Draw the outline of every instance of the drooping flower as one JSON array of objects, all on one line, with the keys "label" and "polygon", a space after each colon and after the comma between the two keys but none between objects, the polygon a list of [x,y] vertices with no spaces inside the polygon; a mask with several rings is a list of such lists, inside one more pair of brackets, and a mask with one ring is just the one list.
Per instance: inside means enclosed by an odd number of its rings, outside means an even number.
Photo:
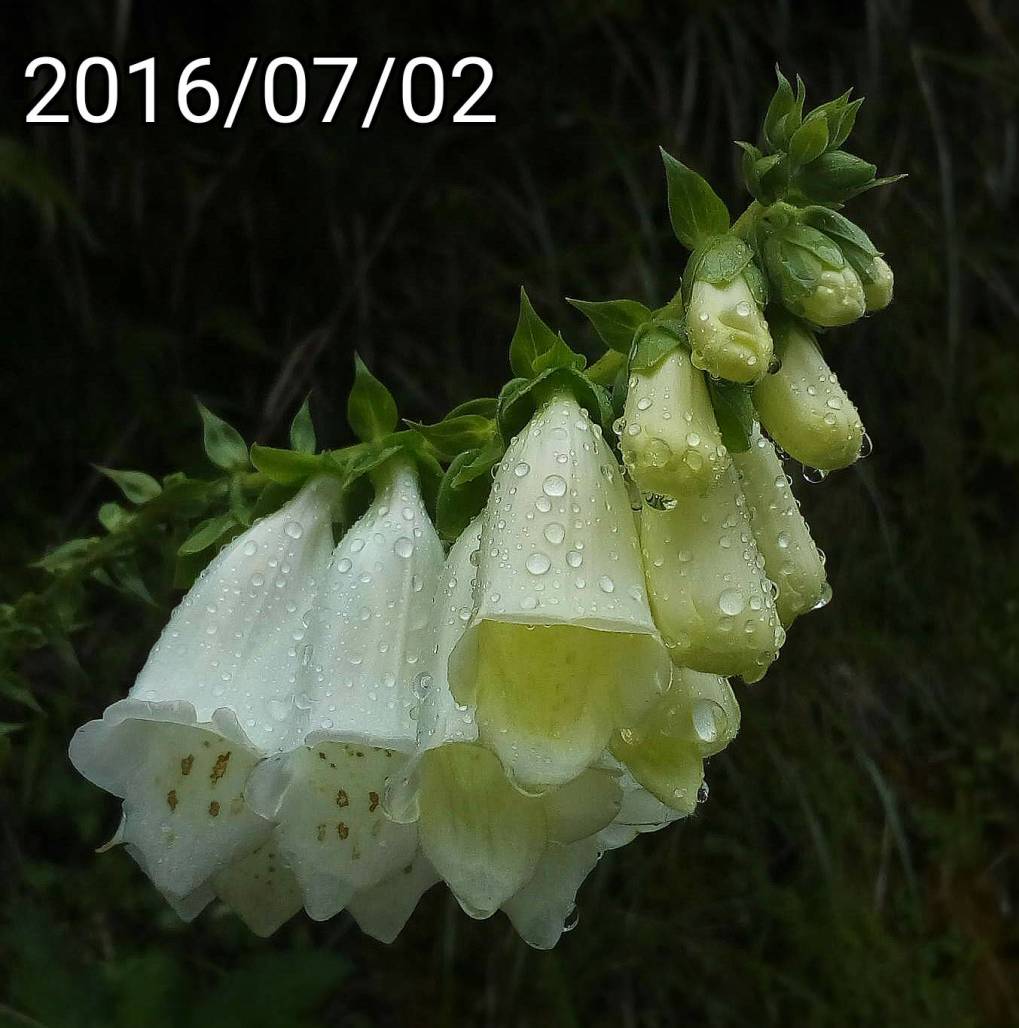
[{"label": "drooping flower", "polygon": [[720,479],[731,460],[722,441],[702,372],[692,366],[688,352],[680,346],[650,368],[634,372],[629,383],[620,435],[620,445],[624,462],[631,476],[643,492],[672,497],[704,492]]},{"label": "drooping flower", "polygon": [[773,354],[773,344],[768,324],[743,274],[722,285],[702,280],[695,281],[690,295],[687,322],[693,365],[716,377],[742,383],[756,382],[767,373]]},{"label": "drooping flower", "polygon": [[852,464],[859,456],[864,436],[864,428],[856,408],[825,361],[812,335],[801,322],[783,318],[776,326],[776,350],[782,366],[754,387],[753,401],[763,426],[780,447],[803,464],[826,471],[835,470]]},{"label": "drooping flower", "polygon": [[598,428],[572,397],[563,394],[546,402],[509,447],[498,469],[482,530],[474,612],[469,627],[450,658],[450,685],[455,700],[476,707],[480,741],[494,751],[517,784],[534,789],[563,784],[578,776],[603,751],[613,730],[636,719],[670,683],[669,661],[649,612],[632,515],[619,469]]},{"label": "drooping flower", "polygon": [[677,668],[672,687],[635,727],[622,729],[613,739],[612,754],[624,764],[638,782],[665,805],[684,814],[691,814],[695,808],[704,777],[704,759],[721,751],[736,736],[740,721],[739,707],[731,688],[724,677]]},{"label": "drooping flower", "polygon": [[372,475],[376,491],[367,513],[347,532],[333,554],[311,615],[295,701],[303,732],[299,745],[260,764],[251,777],[244,797],[253,810],[277,824],[275,835],[280,852],[296,877],[308,914],[317,920],[333,916],[355,897],[411,864],[417,847],[415,827],[391,822],[382,806],[386,781],[408,763],[416,747],[414,679],[420,674],[427,651],[429,610],[443,560],[442,547],[425,509],[414,467],[403,457],[394,457]]},{"label": "drooping flower", "polygon": [[293,701],[299,661],[296,643],[332,549],[331,508],[338,495],[338,484],[322,477],[309,483],[292,501],[233,540],[215,558],[172,614],[127,698],[108,707],[102,718],[80,727],[70,743],[70,760],[84,777],[124,800],[122,824],[115,841],[122,842],[160,891],[184,914],[193,916],[209,898],[207,883],[216,873],[257,850],[268,839],[272,824],[250,809],[241,798],[249,774],[262,755],[293,743],[294,735],[285,715]]},{"label": "drooping flower", "polygon": [[776,656],[785,636],[775,610],[771,586],[751,530],[750,516],[733,467],[723,480],[703,497],[686,497],[671,509],[658,510],[645,506],[640,513],[641,544],[651,610],[676,665],[719,675],[740,675],[749,682],[760,679]]},{"label": "drooping flower", "polygon": [[755,427],[749,451],[733,455],[742,489],[750,511],[753,534],[765,562],[765,573],[777,588],[776,607],[783,626],[787,628],[799,615],[824,604],[830,599],[831,589],[827,582],[823,557],[815,544],[774,446]]},{"label": "drooping flower", "polygon": [[478,517],[451,548],[445,574],[436,595],[433,614],[434,644],[430,675],[422,697],[419,740],[422,753],[415,803],[422,852],[470,916],[488,917],[525,887],[553,849],[593,835],[611,821],[619,809],[619,790],[612,775],[600,770],[585,770],[567,784],[538,795],[526,795],[512,785],[495,754],[477,742],[478,727],[472,711],[456,703],[449,690],[449,657],[468,627],[475,605],[474,592],[482,519]]}]

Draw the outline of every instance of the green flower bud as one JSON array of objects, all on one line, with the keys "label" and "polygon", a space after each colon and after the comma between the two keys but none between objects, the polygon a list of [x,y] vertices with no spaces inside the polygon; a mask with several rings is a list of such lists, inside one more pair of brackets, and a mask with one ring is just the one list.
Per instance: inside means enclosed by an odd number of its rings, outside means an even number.
[{"label": "green flower bud", "polygon": [[676,665],[721,675],[740,675],[749,682],[762,678],[785,638],[774,605],[773,590],[764,573],[764,562],[752,535],[749,512],[733,468],[703,497],[688,497],[667,511],[645,507],[641,513],[641,546],[652,614]]},{"label": "green flower bud", "polygon": [[826,579],[823,557],[814,542],[774,446],[755,428],[750,449],[733,457],[750,512],[753,534],[765,562],[765,572],[778,589],[776,605],[783,626],[787,628],[797,616],[827,603],[832,593]]},{"label": "green flower bud", "polygon": [[632,477],[642,491],[672,497],[705,491],[719,479],[730,463],[728,451],[723,444],[702,373],[692,366],[688,352],[682,347],[673,350],[653,367],[635,372],[630,378],[620,436],[623,460]]},{"label": "green flower bud", "polygon": [[817,325],[831,327],[846,325],[862,316],[867,308],[861,279],[846,260],[839,246],[824,233],[809,226],[793,222],[767,237],[764,246],[765,261],[771,281],[777,286],[782,303],[789,311]]},{"label": "green flower bud", "polygon": [[625,728],[616,733],[611,744],[612,755],[626,765],[635,779],[665,805],[684,814],[693,813],[704,775],[704,758],[721,752],[736,735],[740,721],[739,706],[726,678],[677,667],[671,688],[634,728]]},{"label": "green flower bud", "polygon": [[853,464],[859,455],[864,435],[864,428],[855,407],[824,360],[812,334],[799,323],[783,320],[776,328],[776,352],[782,363],[780,369],[757,384],[753,391],[753,401],[763,426],[780,447],[801,463],[827,472]]},{"label": "green flower bud", "polygon": [[694,281],[688,311],[687,326],[694,366],[716,377],[742,383],[756,382],[766,373],[773,354],[773,345],[768,326],[744,276],[740,274],[726,285],[716,285],[704,280]]},{"label": "green flower bud", "polygon": [[871,279],[863,283],[863,289],[867,312],[882,310],[890,304],[893,297],[894,276],[891,268],[882,257],[878,256],[874,258],[870,269]]}]

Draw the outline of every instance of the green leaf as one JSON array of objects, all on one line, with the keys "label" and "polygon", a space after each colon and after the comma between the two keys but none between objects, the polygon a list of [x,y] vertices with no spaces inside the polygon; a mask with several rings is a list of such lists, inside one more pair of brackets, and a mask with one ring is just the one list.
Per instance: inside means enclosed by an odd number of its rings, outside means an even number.
[{"label": "green leaf", "polygon": [[556,346],[558,337],[536,313],[524,289],[520,289],[520,304],[517,324],[510,345],[510,363],[514,375],[530,379],[535,373],[535,361],[542,355]]},{"label": "green leaf", "polygon": [[133,515],[119,504],[114,502],[109,502],[100,506],[97,517],[102,527],[112,534],[118,531],[131,522]]},{"label": "green leaf", "polygon": [[691,256],[688,269],[684,274],[691,273],[694,281],[705,281],[715,285],[725,285],[736,279],[753,259],[753,253],[749,246],[736,236],[731,234],[727,234],[708,241]]},{"label": "green leaf", "polygon": [[793,183],[801,194],[811,202],[822,204],[840,203],[857,194],[873,182],[876,174],[876,166],[854,155],[842,150],[830,150],[799,170],[793,178]]},{"label": "green leaf", "polygon": [[227,533],[239,526],[232,514],[223,514],[208,518],[201,522],[179,547],[177,552],[179,556],[186,556],[199,553],[219,542]]},{"label": "green leaf", "polygon": [[463,451],[482,448],[488,443],[495,429],[494,421],[490,418],[474,414],[462,414],[448,417],[439,423],[428,425],[409,421],[405,422],[422,435],[443,459],[450,460]]},{"label": "green leaf", "polygon": [[291,423],[289,436],[292,449],[300,453],[309,454],[314,454],[316,450],[316,435],[310,411],[310,397],[306,397],[301,407]]},{"label": "green leaf", "polygon": [[498,408],[498,399],[493,397],[483,397],[467,401],[456,406],[447,414],[447,419],[456,416],[472,414],[494,419]]},{"label": "green leaf", "polygon": [[478,478],[487,475],[491,469],[500,459],[505,451],[505,447],[501,436],[496,433],[484,448],[476,451],[472,451],[473,455],[461,462],[456,473],[451,478],[452,487],[459,489]]},{"label": "green leaf", "polygon": [[661,154],[667,175],[668,203],[673,229],[678,239],[689,249],[693,250],[710,236],[725,232],[730,226],[729,213],[724,203],[705,179],[660,148]]},{"label": "green leaf", "polygon": [[723,442],[729,451],[735,453],[745,452],[750,448],[755,418],[755,413],[751,397],[752,386],[715,380],[707,379],[710,397]]},{"label": "green leaf", "polygon": [[824,115],[817,116],[816,112],[812,112],[792,135],[789,145],[789,154],[792,159],[799,164],[806,164],[820,156],[827,149],[829,138],[829,128],[828,123]]},{"label": "green leaf", "polygon": [[149,605],[157,606],[141,575],[140,571],[135,560],[131,559],[115,562],[110,569],[111,576],[116,586],[120,591]]},{"label": "green leaf", "polygon": [[755,199],[760,199],[761,188],[760,175],[758,171],[758,165],[764,158],[762,151],[754,145],[744,141],[737,140],[735,144],[742,149],[743,153],[741,166],[745,187]]},{"label": "green leaf", "polygon": [[159,495],[162,491],[162,487],[158,481],[146,473],[137,471],[118,470],[96,465],[96,470],[114,482],[129,501],[136,504],[143,504]]},{"label": "green leaf", "polygon": [[632,346],[636,331],[651,318],[651,311],[643,304],[634,300],[624,299],[604,301],[587,301],[567,298],[567,302],[580,311],[587,317],[604,343],[611,349],[628,354]]},{"label": "green leaf", "polygon": [[0,697],[30,709],[38,713],[44,713],[42,708],[24,680],[12,672],[0,676]]},{"label": "green leaf", "polygon": [[248,466],[248,448],[243,438],[237,430],[209,410],[202,404],[196,401],[203,423],[205,451],[211,462],[224,470],[233,470]]},{"label": "green leaf", "polygon": [[436,528],[441,538],[448,542],[454,542],[486,504],[491,487],[491,476],[486,473],[472,474],[457,485],[461,471],[470,466],[481,451],[473,450],[458,454],[454,457],[441,482],[436,502]]},{"label": "green leaf", "polygon": [[394,438],[390,435],[377,440],[374,444],[344,467],[345,480],[348,485],[379,467],[389,459],[399,453],[404,451],[405,447],[401,444],[387,445],[387,440]]},{"label": "green leaf", "polygon": [[676,333],[658,325],[649,324],[639,334],[635,341],[629,363],[630,371],[642,371],[651,368],[681,344],[681,338]]},{"label": "green leaf", "polygon": [[83,561],[100,541],[99,537],[89,537],[69,540],[48,553],[32,565],[52,573],[69,568]]},{"label": "green leaf", "polygon": [[250,451],[250,459],[255,468],[273,481],[282,484],[296,484],[304,481],[313,475],[322,471],[325,465],[321,457],[308,453],[270,447],[253,444]]},{"label": "green leaf", "polygon": [[372,442],[394,431],[399,421],[396,403],[390,392],[368,369],[359,356],[355,355],[355,376],[347,406],[348,421],[356,436],[364,442]]}]

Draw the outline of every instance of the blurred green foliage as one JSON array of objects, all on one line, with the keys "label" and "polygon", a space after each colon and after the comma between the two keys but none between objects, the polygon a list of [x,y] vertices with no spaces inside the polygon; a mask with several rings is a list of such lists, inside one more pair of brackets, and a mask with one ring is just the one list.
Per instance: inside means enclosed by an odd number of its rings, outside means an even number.
[{"label": "blurred green foliage", "polygon": [[[345,915],[321,925],[298,920],[262,943],[219,910],[181,926],[124,853],[92,854],[117,824],[116,803],[74,775],[65,756],[71,731],[127,690],[177,593],[160,544],[134,568],[151,600],[120,582],[82,584],[61,621],[0,684],[0,1025],[64,1026],[456,1024],[970,1026],[1019,1022],[1017,895],[1019,552],[1013,493],[1019,455],[1019,224],[1016,220],[1019,44],[1014,8],[1003,2],[916,7],[893,0],[854,4],[573,2],[554,5],[301,5],[138,4],[89,0],[5,8],[4,41],[17,43],[0,142],[0,407],[6,416],[0,603],[46,589],[45,573],[29,565],[68,538],[102,533],[94,511],[119,499],[117,487],[89,464],[213,476],[203,457],[194,394],[259,443],[280,446],[303,396],[313,390],[319,439],[338,447],[354,349],[393,388],[404,414],[430,424],[458,401],[498,389],[521,286],[574,346],[596,352],[594,335],[561,296],[636,296],[655,307],[674,294],[683,260],[668,225],[657,145],[707,174],[736,209],[741,155],[731,141],[751,134],[773,85],[773,62],[803,75],[816,97],[854,87],[867,100],[855,125],[856,153],[911,178],[858,200],[854,214],[895,267],[897,296],[891,309],[844,332],[827,354],[876,441],[869,461],[800,492],[816,537],[828,552],[834,603],[796,628],[768,679],[742,692],[742,736],[708,768],[712,797],[696,818],[606,858],[581,894],[581,926],[548,955],[526,950],[503,920],[474,924],[434,889],[392,948],[361,937]],[[334,125],[271,126],[250,107],[232,131],[184,124],[173,108],[172,76],[192,57],[211,55],[215,74],[236,83],[247,54],[360,54],[365,67]],[[25,63],[40,53],[161,60],[159,124],[144,126],[137,107],[111,124],[25,128]],[[355,128],[384,54],[455,56],[478,51],[494,61],[497,126],[411,125],[386,104],[371,131]]]}]

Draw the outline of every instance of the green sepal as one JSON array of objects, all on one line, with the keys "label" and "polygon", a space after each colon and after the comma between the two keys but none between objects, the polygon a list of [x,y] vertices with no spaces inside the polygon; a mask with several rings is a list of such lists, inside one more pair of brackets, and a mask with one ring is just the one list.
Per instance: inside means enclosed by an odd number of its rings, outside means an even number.
[{"label": "green sepal", "polygon": [[87,558],[93,549],[102,541],[100,537],[84,537],[70,540],[58,546],[42,557],[28,566],[52,573],[67,569]]},{"label": "green sepal", "polygon": [[355,354],[355,374],[354,381],[347,403],[347,416],[350,426],[357,437],[365,443],[370,443],[393,432],[399,421],[396,403],[391,393],[368,369],[359,356]]},{"label": "green sepal", "polygon": [[108,502],[101,505],[97,513],[97,518],[99,522],[106,531],[113,534],[125,528],[133,519],[133,515],[118,503]]},{"label": "green sepal", "polygon": [[796,164],[802,165],[811,162],[826,151],[829,141],[829,123],[823,112],[813,111],[793,133],[789,142],[788,154]]},{"label": "green sepal", "polygon": [[307,453],[253,444],[250,450],[250,459],[254,467],[273,482],[288,485],[301,483],[326,469],[326,463],[323,457]]},{"label": "green sepal", "polygon": [[456,416],[471,414],[491,419],[496,417],[498,405],[498,399],[494,397],[482,397],[466,401],[456,406],[446,415],[447,419]]},{"label": "green sepal", "polygon": [[863,97],[853,101],[848,100],[853,90],[849,89],[840,96],[819,106],[812,111],[809,117],[823,116],[827,123],[828,135],[827,150],[838,149],[846,141],[854,126],[858,110],[863,102]]},{"label": "green sepal", "polygon": [[460,474],[475,461],[481,451],[472,450],[455,455],[439,486],[436,502],[436,529],[443,540],[451,544],[485,506],[491,487],[491,477],[487,472],[495,463],[491,464],[482,472],[471,475],[461,482]]},{"label": "green sepal", "polygon": [[495,424],[492,418],[476,414],[451,414],[442,421],[432,425],[427,425],[410,421],[405,421],[409,426],[420,434],[433,448],[436,454],[441,458],[449,461],[463,451],[482,448],[487,444],[495,430]]},{"label": "green sepal", "polygon": [[127,500],[138,505],[144,504],[160,495],[162,487],[156,479],[144,472],[113,469],[101,466],[95,465],[96,470],[116,484]]},{"label": "green sepal", "polygon": [[501,435],[496,433],[485,447],[478,450],[469,451],[464,460],[460,462],[455,473],[451,476],[451,485],[458,490],[478,478],[489,475],[490,470],[501,458],[506,449]]},{"label": "green sepal", "polygon": [[763,310],[767,305],[770,299],[770,289],[768,279],[756,261],[750,262],[743,271],[743,276],[758,306]]},{"label": "green sepal", "polygon": [[586,366],[586,357],[572,350],[565,341],[561,334],[557,334],[555,341],[549,349],[535,358],[533,362],[533,373],[537,375],[550,370],[563,369],[582,371]]},{"label": "green sepal", "polygon": [[689,303],[695,281],[706,281],[714,285],[725,285],[737,278],[753,260],[753,250],[735,234],[727,233],[708,240],[691,254],[683,274],[682,295],[685,305]]},{"label": "green sepal", "polygon": [[310,395],[304,401],[291,423],[289,437],[292,449],[297,452],[305,454],[315,454],[317,446],[316,435],[310,411]]},{"label": "green sepal", "polygon": [[667,178],[668,204],[673,230],[680,242],[690,250],[694,250],[712,236],[726,232],[730,225],[730,216],[724,203],[704,178],[660,148]]},{"label": "green sepal", "polygon": [[635,300],[625,299],[602,301],[589,301],[567,298],[567,302],[586,316],[602,340],[609,348],[625,354],[630,353],[637,330],[651,319],[652,313],[645,305]]},{"label": "green sepal", "polygon": [[764,118],[763,133],[765,142],[771,150],[780,150],[785,148],[793,132],[799,127],[805,95],[805,88],[801,79],[797,75],[797,91],[794,95],[791,85],[776,64],[775,70],[778,83]]},{"label": "green sepal", "polygon": [[205,452],[212,463],[226,471],[248,467],[248,447],[240,433],[225,421],[210,411],[200,402],[196,401],[203,423],[203,436]]},{"label": "green sepal", "polygon": [[178,556],[187,556],[200,553],[218,543],[229,533],[241,527],[231,513],[212,516],[199,523],[191,533],[178,548],[177,552]]},{"label": "green sepal", "polygon": [[711,379],[707,377],[709,395],[723,443],[730,452],[737,453],[746,452],[750,448],[755,418],[755,414],[751,396],[752,386]]},{"label": "green sepal", "polygon": [[273,481],[269,481],[263,486],[250,510],[252,522],[275,512],[286,502],[295,495],[299,486],[295,484],[285,484]]},{"label": "green sepal", "polygon": [[644,371],[654,366],[675,349],[686,342],[686,332],[681,323],[667,322],[657,324],[651,322],[642,328],[635,339],[629,361],[629,370],[634,371]]},{"label": "green sepal", "polygon": [[522,430],[541,404],[542,399],[552,393],[562,391],[570,392],[581,406],[587,410],[593,421],[605,428],[612,422],[612,406],[608,391],[592,382],[580,371],[567,368],[555,368],[545,372],[507,393],[505,389],[500,399],[498,423],[502,439],[509,440]]},{"label": "green sepal", "polygon": [[842,150],[831,150],[798,170],[793,177],[792,184],[797,194],[808,202],[823,204],[840,204],[869,187],[875,180],[876,166],[854,155]]},{"label": "green sepal", "polygon": [[836,242],[846,260],[865,284],[873,281],[874,258],[881,254],[864,231],[848,219],[837,212],[825,207],[814,206],[803,210],[804,222],[822,232]]},{"label": "green sepal", "polygon": [[521,287],[518,319],[510,345],[510,364],[514,375],[530,379],[536,372],[535,363],[543,354],[555,347],[559,338],[556,334],[536,313],[524,289]]}]

